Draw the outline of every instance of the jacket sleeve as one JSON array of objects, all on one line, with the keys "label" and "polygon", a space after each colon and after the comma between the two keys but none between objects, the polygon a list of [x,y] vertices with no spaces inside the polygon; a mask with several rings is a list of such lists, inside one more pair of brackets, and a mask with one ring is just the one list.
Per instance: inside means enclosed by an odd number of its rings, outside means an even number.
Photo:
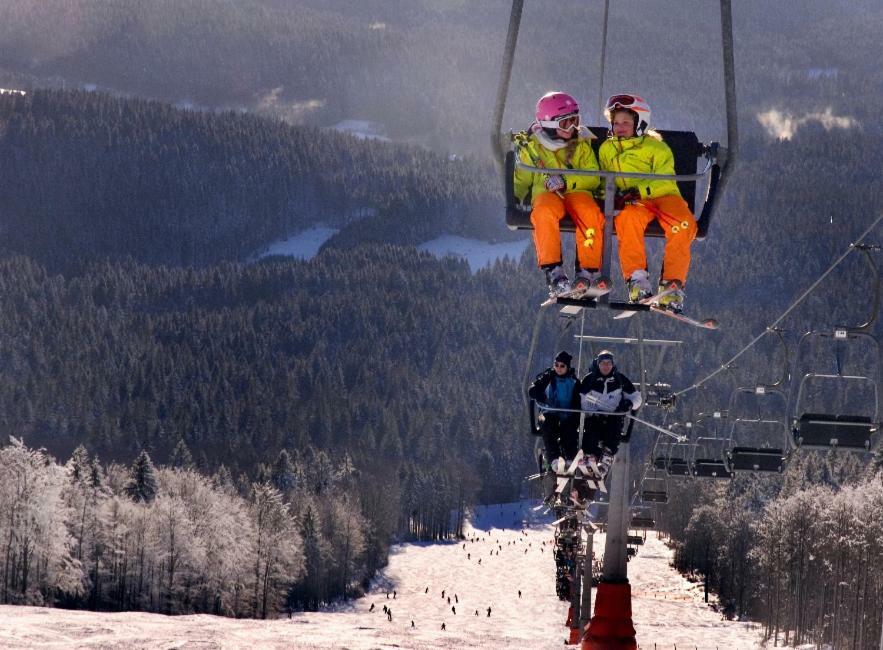
[{"label": "jacket sleeve", "polygon": [[[523,203],[528,194],[534,179],[534,173],[516,167],[514,173],[514,193],[519,202]],[[532,164],[526,152],[522,150],[519,156],[520,161],[526,164]]]},{"label": "jacket sleeve", "polygon": [[[574,169],[589,170],[600,170],[599,165],[593,149],[589,141],[583,141],[577,147],[571,165]],[[601,178],[597,176],[589,176],[571,175],[567,177],[567,191],[584,191],[592,193],[596,191],[601,185]]]},{"label": "jacket sleeve", "polygon": [[546,390],[551,380],[551,370],[547,370],[538,375],[528,390],[528,396],[540,403],[546,403],[547,399]]},{"label": "jacket sleeve", "polygon": [[621,377],[623,398],[632,402],[631,410],[637,410],[642,405],[643,399],[640,392],[626,376],[622,375]]}]

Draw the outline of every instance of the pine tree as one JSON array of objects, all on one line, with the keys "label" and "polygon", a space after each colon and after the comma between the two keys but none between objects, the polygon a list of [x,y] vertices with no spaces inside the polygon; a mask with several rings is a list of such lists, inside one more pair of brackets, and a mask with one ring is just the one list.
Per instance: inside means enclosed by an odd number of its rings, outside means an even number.
[{"label": "pine tree", "polygon": [[157,480],[156,471],[150,458],[146,450],[142,450],[134,462],[130,471],[130,479],[125,489],[127,495],[135,501],[149,503],[155,499],[157,492]]},{"label": "pine tree", "polygon": [[169,460],[169,466],[180,469],[192,469],[194,466],[192,455],[183,438],[181,438],[176,445],[171,454]]},{"label": "pine tree", "polygon": [[284,494],[296,487],[295,468],[286,449],[282,449],[279,453],[272,469],[270,480],[271,484],[280,492]]}]

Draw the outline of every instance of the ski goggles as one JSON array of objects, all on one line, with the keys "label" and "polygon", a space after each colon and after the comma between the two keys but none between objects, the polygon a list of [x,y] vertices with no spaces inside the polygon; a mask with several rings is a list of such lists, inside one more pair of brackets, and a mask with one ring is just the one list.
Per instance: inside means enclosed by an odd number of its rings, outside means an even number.
[{"label": "ski goggles", "polygon": [[556,129],[567,131],[571,131],[579,126],[579,116],[578,112],[573,112],[556,118],[553,120],[548,120],[540,121],[540,125],[545,128]]},{"label": "ski goggles", "polygon": [[625,94],[620,94],[618,95],[614,95],[609,98],[607,104],[607,109],[622,108],[630,108],[636,104],[637,100],[633,95]]}]

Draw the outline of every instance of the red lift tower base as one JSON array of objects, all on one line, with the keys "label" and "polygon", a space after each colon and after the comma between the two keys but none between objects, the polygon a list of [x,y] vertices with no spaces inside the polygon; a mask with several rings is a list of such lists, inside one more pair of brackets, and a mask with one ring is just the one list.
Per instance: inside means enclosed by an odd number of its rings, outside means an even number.
[{"label": "red lift tower base", "polygon": [[632,620],[631,597],[630,585],[627,581],[619,583],[608,583],[602,582],[598,585],[595,606],[595,611],[582,642],[581,650],[637,650],[636,635]]}]

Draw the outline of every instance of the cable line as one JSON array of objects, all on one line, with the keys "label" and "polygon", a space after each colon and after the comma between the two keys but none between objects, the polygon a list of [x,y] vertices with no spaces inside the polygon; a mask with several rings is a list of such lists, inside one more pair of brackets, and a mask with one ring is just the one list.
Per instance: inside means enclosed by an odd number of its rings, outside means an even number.
[{"label": "cable line", "polygon": [[842,262],[878,224],[883,218],[881,213],[874,221],[858,238],[855,242],[851,243],[845,252],[839,256],[829,268],[806,290],[771,324],[765,328],[763,332],[750,341],[747,345],[728,361],[722,365],[716,370],[698,382],[689,387],[673,393],[677,397],[698,388],[714,377],[718,375],[766,335],[768,331],[776,327],[780,323]]}]

